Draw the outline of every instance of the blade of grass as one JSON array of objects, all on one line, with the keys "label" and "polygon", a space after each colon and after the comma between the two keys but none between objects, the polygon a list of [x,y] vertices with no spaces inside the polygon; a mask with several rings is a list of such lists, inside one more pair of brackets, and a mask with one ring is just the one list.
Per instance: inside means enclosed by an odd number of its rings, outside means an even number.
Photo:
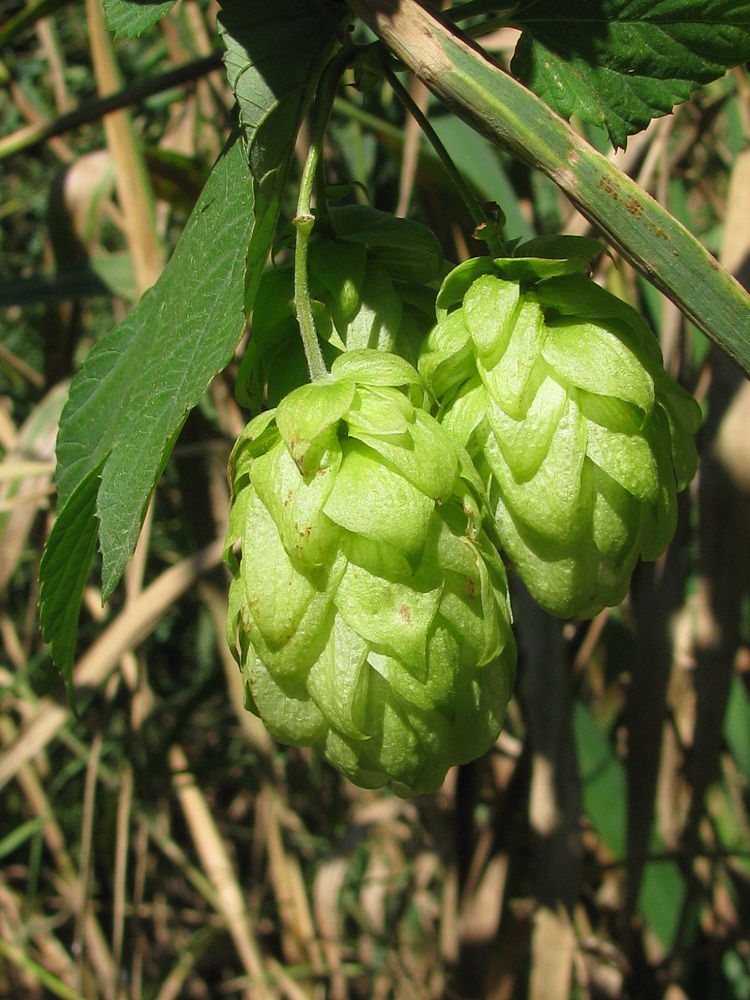
[{"label": "blade of grass", "polygon": [[52,973],[46,970],[43,966],[27,955],[18,947],[0,938],[0,956],[28,973],[34,982],[43,986],[50,994],[63,1000],[86,1000],[86,996],[76,990],[70,988]]},{"label": "blade of grass", "polygon": [[19,12],[5,22],[0,29],[0,49],[5,48],[17,35],[26,30],[43,18],[49,16],[74,0],[30,0]]},{"label": "blade of grass", "polygon": [[[95,807],[99,764],[101,757],[103,737],[100,730],[93,735],[86,771],[81,826],[79,866],[79,883],[81,887],[82,903],[76,916],[73,951],[77,961],[79,991],[84,991],[86,961],[86,954],[84,945],[86,916],[91,912],[93,872],[93,847],[95,820]],[[103,984],[105,1000],[114,1000],[113,981]]]},{"label": "blade of grass", "polygon": [[185,987],[186,981],[191,972],[204,954],[209,950],[216,940],[218,933],[217,928],[200,928],[190,939],[185,947],[181,949],[176,962],[163,981],[154,1000],[178,1000],[185,995]]},{"label": "blade of grass", "polygon": [[[29,763],[19,770],[18,781],[28,807],[43,824],[44,842],[54,860],[58,874],[57,887],[66,907],[75,915],[82,912],[82,887],[66,845],[64,832],[57,819],[51,802],[45,791],[36,768]],[[89,909],[85,912],[84,937],[86,952],[99,984],[115,981],[115,967],[104,935],[95,914]],[[4,747],[13,742],[16,736],[16,731],[9,717],[3,716],[0,720],[0,741]]]}]

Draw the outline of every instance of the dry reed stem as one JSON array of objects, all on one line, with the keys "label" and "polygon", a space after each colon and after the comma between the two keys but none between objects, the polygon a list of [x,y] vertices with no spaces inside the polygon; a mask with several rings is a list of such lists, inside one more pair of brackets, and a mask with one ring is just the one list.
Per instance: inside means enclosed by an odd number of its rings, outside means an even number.
[{"label": "dry reed stem", "polygon": [[544,906],[539,908],[535,915],[532,942],[531,974],[529,987],[528,1000],[568,1000],[572,983],[572,969],[576,946],[576,939],[569,916],[562,905],[556,911]]},{"label": "dry reed stem", "polygon": [[37,23],[37,33],[42,51],[47,61],[52,83],[57,113],[61,114],[71,109],[74,103],[68,87],[67,76],[68,69],[54,19],[46,16]]},{"label": "dry reed stem", "polygon": [[[277,909],[282,925],[282,944],[285,960],[290,964],[308,964],[315,975],[321,975],[325,966],[320,943],[317,938],[300,865],[296,856],[286,850],[281,827],[281,821],[285,806],[280,793],[269,784],[265,783],[260,795],[265,807],[262,811],[265,819],[265,837],[271,883],[276,899]],[[306,997],[314,995],[314,983],[311,979],[306,988]],[[256,807],[260,811],[262,806],[260,800]]]},{"label": "dry reed stem", "polygon": [[[112,952],[115,970],[120,970],[122,965],[126,902],[127,894],[126,887],[127,863],[130,844],[130,833],[133,792],[133,770],[126,760],[123,765],[121,790],[118,798],[113,879]],[[118,978],[116,975],[111,983],[116,995],[118,991]]]},{"label": "dry reed stem", "polygon": [[243,965],[254,983],[243,991],[246,1000],[272,1000],[272,994],[266,986],[267,971],[263,964],[262,953],[252,928],[243,893],[238,883],[234,868],[205,798],[190,771],[188,761],[183,749],[175,744],[169,751],[169,763],[173,778],[173,783],[201,863],[216,893],[218,911],[224,919]]},{"label": "dry reed stem", "polygon": [[314,910],[316,930],[321,942],[329,977],[329,1000],[347,1000],[348,994],[346,978],[342,970],[343,960],[342,950],[343,916],[339,904],[340,894],[347,874],[348,862],[345,857],[338,855],[321,863],[316,873],[313,889]]},{"label": "dry reed stem", "polygon": [[[409,213],[419,161],[420,148],[422,140],[422,131],[418,123],[411,115],[407,115],[404,127],[404,138],[403,151],[399,181],[399,191],[398,202],[394,214],[399,217],[406,217]],[[422,113],[426,113],[429,102],[430,92],[424,83],[411,74],[408,83],[408,89],[410,96]]]},{"label": "dry reed stem", "polygon": [[[139,141],[133,129],[129,113],[122,109],[104,117],[104,125],[108,143],[115,165],[118,196],[125,223],[125,235],[132,258],[137,288],[141,294],[154,284],[161,273],[164,262],[163,251],[155,229],[154,200]],[[86,6],[92,57],[99,95],[103,98],[120,90],[121,82],[113,47],[105,26],[103,8],[99,0],[86,0]]]},{"label": "dry reed stem", "polygon": [[[84,969],[85,963],[84,928],[86,916],[90,911],[92,884],[93,852],[92,848],[94,827],[97,773],[101,757],[102,743],[101,733],[97,732],[93,737],[86,771],[81,828],[79,871],[79,881],[82,899],[80,909],[76,916],[73,950],[77,957],[78,975],[78,990],[84,992]],[[113,1000],[112,981],[99,984],[107,1000]]]},{"label": "dry reed stem", "polygon": [[4,592],[11,580],[26,547],[30,533],[39,509],[48,506],[54,468],[55,443],[60,413],[67,395],[66,385],[58,385],[44,396],[17,432],[13,449],[6,453],[0,466],[0,511],[11,515],[4,519],[0,533],[0,592]]},{"label": "dry reed stem", "polygon": [[[223,539],[220,539],[165,571],[143,591],[127,610],[122,612],[82,656],[73,672],[73,688],[97,688],[106,681],[122,655],[145,638],[153,629],[164,613],[198,581],[202,575],[218,566],[222,558]],[[17,774],[20,767],[41,752],[71,718],[70,708],[45,696],[37,703],[26,724],[13,744],[0,754],[0,790]]]}]

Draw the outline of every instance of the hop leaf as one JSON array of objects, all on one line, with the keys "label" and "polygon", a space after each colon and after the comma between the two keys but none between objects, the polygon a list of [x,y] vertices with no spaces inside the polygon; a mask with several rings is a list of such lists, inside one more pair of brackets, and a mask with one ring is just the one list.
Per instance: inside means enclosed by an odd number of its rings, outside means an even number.
[{"label": "hop leaf", "polygon": [[697,458],[693,437],[700,423],[700,409],[693,398],[665,374],[657,341],[636,311],[580,274],[584,253],[571,262],[530,257],[466,262],[447,277],[437,298],[439,322],[425,341],[418,368],[441,405],[442,423],[459,443],[467,446],[486,485],[502,544],[536,601],[559,616],[590,615],[623,599],[637,558],[656,559],[668,545],[676,524],[676,495],[694,476]]},{"label": "hop leaf", "polygon": [[248,705],[280,742],[311,746],[356,783],[370,788],[390,782],[402,796],[437,790],[450,766],[478,757],[492,745],[502,725],[513,678],[515,656],[504,567],[482,529],[483,490],[467,455],[422,407],[419,374],[402,358],[374,350],[348,352],[336,360],[331,377],[293,391],[275,409],[251,420],[235,446],[230,465],[233,499],[225,556],[233,573],[227,635],[242,667]]}]

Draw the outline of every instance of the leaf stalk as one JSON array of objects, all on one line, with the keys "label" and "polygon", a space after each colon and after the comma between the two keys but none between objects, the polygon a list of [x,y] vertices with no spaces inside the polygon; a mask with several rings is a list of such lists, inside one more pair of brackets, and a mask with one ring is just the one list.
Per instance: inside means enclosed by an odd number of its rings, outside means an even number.
[{"label": "leaf stalk", "polygon": [[451,181],[465,204],[475,224],[475,237],[486,242],[494,257],[506,256],[506,249],[500,234],[500,228],[495,220],[490,219],[475,196],[471,188],[455,165],[448,151],[440,139],[426,116],[412,98],[408,90],[401,82],[387,59],[383,59],[384,74],[395,94],[415,120],[435,151]]}]

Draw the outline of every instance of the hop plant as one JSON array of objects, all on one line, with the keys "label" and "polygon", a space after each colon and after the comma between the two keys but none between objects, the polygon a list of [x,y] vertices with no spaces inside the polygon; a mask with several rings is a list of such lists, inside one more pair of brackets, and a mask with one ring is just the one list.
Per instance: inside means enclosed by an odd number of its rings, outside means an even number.
[{"label": "hop plant", "polygon": [[[373,349],[396,353],[416,365],[420,346],[434,322],[436,290],[429,286],[443,275],[443,259],[440,245],[431,230],[414,220],[398,218],[364,205],[329,207],[325,217],[317,220],[308,251],[309,292],[316,326],[328,365],[344,350]],[[254,304],[251,341],[245,354],[237,383],[238,400],[256,413],[264,406],[275,406],[287,393],[309,381],[309,375],[294,304],[294,264],[289,262],[270,266],[263,275]]]},{"label": "hop plant", "polygon": [[[590,616],[623,600],[637,559],[654,560],[666,549],[676,526],[676,495],[694,476],[697,458],[693,437],[702,418],[696,401],[666,374],[657,340],[636,311],[580,273],[590,253],[592,241],[574,242],[572,255],[555,259],[530,256],[496,260],[478,258],[456,268],[444,282],[437,299],[439,321],[424,345],[419,364],[421,373],[440,402],[443,426],[470,451],[486,487],[503,546],[536,601],[553,614]],[[551,249],[571,251],[571,243],[559,237]]]},{"label": "hop plant", "polygon": [[378,787],[389,781],[400,795],[437,790],[450,766],[478,757],[492,745],[502,725],[513,679],[515,655],[504,566],[483,532],[483,489],[466,454],[421,406],[420,376],[404,359],[371,349],[343,353],[334,363],[331,376],[294,390],[273,409],[251,420],[237,442],[229,464],[233,498],[225,557],[233,573],[227,635],[242,668],[247,704],[280,742],[314,747],[333,765],[362,787]]}]

